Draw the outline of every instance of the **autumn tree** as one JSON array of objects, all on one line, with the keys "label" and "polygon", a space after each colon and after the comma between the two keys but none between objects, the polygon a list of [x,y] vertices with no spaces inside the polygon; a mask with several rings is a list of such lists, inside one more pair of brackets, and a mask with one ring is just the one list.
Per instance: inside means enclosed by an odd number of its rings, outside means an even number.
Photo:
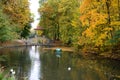
[{"label": "autumn tree", "polygon": [[70,0],[72,1],[66,0],[48,0],[47,2],[43,3],[43,4],[40,8],[39,10],[41,15],[40,25],[44,26],[46,29],[46,33],[48,34],[45,34],[53,37],[53,39],[55,39],[59,40],[59,39],[65,43],[69,43],[75,41],[77,38],[76,37],[79,32],[79,27],[80,25],[79,14],[80,16],[79,11],[79,2],[76,0]]},{"label": "autumn tree", "polygon": [[11,20],[11,24],[17,24],[17,26],[16,30],[20,36],[19,32],[20,33],[23,28],[24,28],[26,24],[30,23],[31,19],[30,17],[31,15],[30,16],[29,4],[28,0],[5,0],[1,2],[3,7],[3,10],[4,14],[8,15]]},{"label": "autumn tree", "polygon": [[13,30],[13,28],[10,28],[15,25],[11,25],[10,22],[9,18],[0,10],[0,42],[3,42],[12,40],[16,38],[17,36],[17,34],[11,30]]},{"label": "autumn tree", "polygon": [[[116,0],[83,0],[83,1],[80,7],[80,14],[81,12],[80,20],[82,21],[82,25],[84,29],[84,30],[81,34],[83,35],[81,36],[80,37],[79,43],[83,42],[84,44],[82,45],[90,46],[90,48],[93,47],[98,47],[102,49],[104,48],[105,50],[105,46],[110,46],[112,43],[109,41],[115,36],[114,33],[115,32],[118,30],[119,30],[119,19],[118,21],[119,15],[119,11],[118,11],[119,9],[118,4]],[[85,40],[87,41],[84,41]]]},{"label": "autumn tree", "polygon": [[[41,15],[40,25],[44,27],[45,28],[46,28],[44,33],[48,36],[49,37],[50,37],[55,40],[59,39],[59,31],[58,33],[59,24],[58,19],[59,21],[58,16],[59,18],[58,13],[59,15],[58,10],[58,0],[52,0],[54,1],[48,0],[48,2],[44,2],[39,10]],[[49,32],[49,34],[46,34],[47,33]]]},{"label": "autumn tree", "polygon": [[119,36],[118,36],[120,28],[120,23],[119,16],[120,18],[120,13],[119,8],[120,10],[119,3],[120,3],[119,0],[51,0],[53,1],[49,0],[47,1],[43,1],[42,5],[40,7],[39,11],[41,15],[40,25],[44,27],[45,27],[45,35],[50,36],[48,37],[53,37],[53,39],[57,39],[58,38],[65,43],[69,43],[71,42],[76,45],[81,46],[84,48],[88,48],[92,49],[96,48],[100,49],[97,51],[103,51],[107,48],[104,47],[113,46],[113,43],[110,41],[116,41],[112,39],[116,39],[117,42],[116,45],[119,41]]},{"label": "autumn tree", "polygon": [[76,42],[78,38],[80,30],[80,23],[81,25],[79,17],[80,16],[79,9],[79,3],[80,5],[79,1],[75,0],[70,0],[72,1],[66,0],[61,0],[61,2],[59,4],[59,10],[58,8],[60,15],[61,13],[60,19],[59,17],[60,26],[61,40],[64,41],[64,42],[69,44],[70,43],[76,44]]}]

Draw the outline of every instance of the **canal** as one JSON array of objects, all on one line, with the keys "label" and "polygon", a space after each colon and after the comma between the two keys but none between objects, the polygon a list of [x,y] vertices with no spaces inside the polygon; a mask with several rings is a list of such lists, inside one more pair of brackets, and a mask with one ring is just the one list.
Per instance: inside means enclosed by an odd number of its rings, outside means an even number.
[{"label": "canal", "polygon": [[80,55],[74,54],[75,53],[65,51],[60,53],[59,54],[52,50],[45,50],[41,47],[36,46],[33,46],[29,47],[24,47],[8,48],[0,49],[0,56],[4,58],[5,60],[0,61],[0,64],[4,65],[9,72],[10,69],[14,69],[16,73],[15,75],[17,80],[120,80],[120,61],[113,60],[107,59],[96,59],[86,58]]}]

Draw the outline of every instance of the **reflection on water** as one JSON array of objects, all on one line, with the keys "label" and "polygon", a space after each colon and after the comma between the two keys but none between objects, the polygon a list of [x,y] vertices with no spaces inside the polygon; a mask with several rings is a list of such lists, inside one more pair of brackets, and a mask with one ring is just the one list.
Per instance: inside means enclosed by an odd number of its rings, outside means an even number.
[{"label": "reflection on water", "polygon": [[[56,52],[50,50],[46,51],[43,50],[38,47],[32,46],[34,47],[28,47],[14,48],[0,49],[0,56],[6,56],[6,61],[0,61],[0,63],[1,63],[7,66],[8,70],[9,68],[13,68],[16,72],[16,74],[17,80],[120,80],[120,61],[104,59],[96,59],[92,60],[88,58],[85,58],[79,55],[79,56],[76,54],[71,53],[73,52],[61,52],[59,55],[55,53]],[[69,69],[70,67],[70,71]]]},{"label": "reflection on water", "polygon": [[34,46],[32,46],[29,53],[31,62],[31,66],[30,73],[29,80],[39,80],[40,76],[40,61],[39,56],[38,47]]}]

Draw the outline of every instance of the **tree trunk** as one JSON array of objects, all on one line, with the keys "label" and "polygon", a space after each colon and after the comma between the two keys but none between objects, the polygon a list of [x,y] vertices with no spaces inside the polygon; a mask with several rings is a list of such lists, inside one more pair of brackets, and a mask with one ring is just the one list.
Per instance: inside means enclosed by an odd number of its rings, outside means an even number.
[{"label": "tree trunk", "polygon": [[106,3],[107,10],[108,18],[107,22],[110,26],[111,21],[110,18],[110,0],[107,0]]},{"label": "tree trunk", "polygon": [[[110,0],[107,0],[106,3],[106,5],[108,17],[107,23],[108,27],[113,29],[113,27],[109,24],[111,24],[110,11],[110,2],[111,4]],[[110,34],[112,40],[113,38],[113,30],[110,30]],[[111,43],[111,50],[110,48],[112,54],[113,52],[113,43]]]},{"label": "tree trunk", "polygon": [[[106,5],[108,17],[107,20],[108,18],[107,23],[108,27],[112,28],[114,27],[110,26],[111,22],[110,13],[110,6],[111,2],[112,1],[108,0],[106,1]],[[110,31],[110,35],[112,39],[113,38],[113,34],[111,29]]]},{"label": "tree trunk", "polygon": [[118,15],[119,18],[118,19],[120,22],[120,0],[118,0],[118,11],[119,17]]},{"label": "tree trunk", "polygon": [[57,24],[58,27],[57,32],[57,40],[60,40],[59,36],[60,38],[60,35],[59,24],[58,22],[58,26]]}]

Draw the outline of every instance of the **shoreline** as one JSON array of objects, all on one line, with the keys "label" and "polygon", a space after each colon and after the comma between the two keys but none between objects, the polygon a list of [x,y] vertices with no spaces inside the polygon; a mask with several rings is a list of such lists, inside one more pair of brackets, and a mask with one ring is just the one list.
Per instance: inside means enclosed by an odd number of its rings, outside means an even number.
[{"label": "shoreline", "polygon": [[[74,48],[70,47],[60,46],[52,46],[48,47],[43,45],[43,49],[44,50],[55,50],[57,48],[63,49],[61,50],[64,51],[74,52]],[[23,47],[36,46],[42,46],[40,45],[11,45],[9,46],[0,46],[0,49],[5,48],[10,48]]]},{"label": "shoreline", "polygon": [[[62,49],[62,51],[69,51],[69,52],[75,52],[75,49],[73,47],[66,47],[66,46],[63,46],[63,45],[61,46],[61,45],[56,45],[57,44],[53,45],[53,44],[50,44],[50,45],[42,45],[43,44],[35,45],[35,44],[31,44],[29,45],[29,44],[27,45],[24,43],[23,42],[13,42],[8,44],[5,44],[0,46],[0,49],[2,49],[2,48],[16,48],[16,47],[18,48],[18,47],[29,47],[29,46],[44,46],[42,47],[43,48],[43,50],[55,50],[56,48],[59,48]],[[97,58],[98,56],[102,58],[106,58],[107,59],[108,58],[108,59],[115,59],[115,60],[120,60],[120,55],[119,54],[109,54],[109,53],[103,53],[96,55]],[[92,53],[88,53],[88,55],[82,54],[84,56],[92,55]],[[80,52],[77,52],[78,55],[81,55]],[[95,55],[94,55],[95,56]]]},{"label": "shoreline", "polygon": [[57,48],[63,49],[61,50],[64,51],[74,52],[74,49],[71,47],[58,46],[54,47],[45,47],[42,49],[47,50],[55,50]]}]

